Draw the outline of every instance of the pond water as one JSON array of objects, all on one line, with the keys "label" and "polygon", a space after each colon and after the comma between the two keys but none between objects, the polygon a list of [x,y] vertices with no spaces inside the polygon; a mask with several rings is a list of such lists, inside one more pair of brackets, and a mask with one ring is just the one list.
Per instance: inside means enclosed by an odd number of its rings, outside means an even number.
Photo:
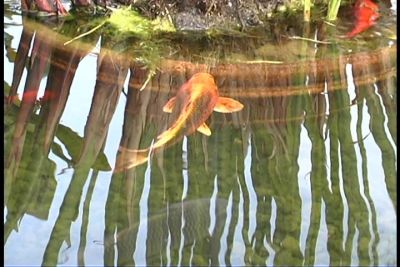
[{"label": "pond water", "polygon": [[[351,29],[352,23],[342,11],[335,27],[320,21],[309,24],[288,21],[286,26],[272,25],[263,32],[246,36],[213,38],[189,35],[167,40],[161,51],[147,43],[119,41],[99,32],[67,45],[63,44],[86,29],[73,23],[40,22],[22,17],[14,3],[5,2],[4,83],[5,104],[4,109],[5,142],[4,237],[4,262],[6,266],[196,265],[277,265],[302,266],[396,265],[397,229],[396,183],[397,169],[397,73],[396,9],[380,2],[382,15],[376,26],[350,40],[339,38]],[[210,137],[197,132],[175,139],[168,145],[155,150],[142,164],[120,171],[114,167],[131,159],[121,152],[152,147],[159,135],[174,123],[174,115],[162,111],[163,107],[196,72],[212,73],[221,96],[237,100],[245,106],[241,111],[229,113],[213,113],[206,121],[211,131]],[[137,61],[151,57],[157,66],[153,74]]]}]

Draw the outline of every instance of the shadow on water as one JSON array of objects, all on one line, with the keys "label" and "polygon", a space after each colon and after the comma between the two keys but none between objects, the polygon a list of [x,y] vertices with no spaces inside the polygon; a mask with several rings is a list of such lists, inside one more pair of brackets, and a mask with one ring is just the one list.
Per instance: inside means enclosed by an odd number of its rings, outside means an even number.
[{"label": "shadow on water", "polygon": [[[280,40],[278,47],[261,40],[245,39],[216,41],[200,39],[196,44],[182,37],[177,53],[160,61],[156,72],[147,83],[150,71],[123,53],[113,53],[113,40],[105,34],[101,36],[94,90],[82,137],[61,121],[76,72],[83,59],[93,52],[101,33],[95,33],[67,46],[61,45],[75,35],[76,22],[54,25],[62,35],[53,33],[41,24],[23,18],[21,38],[16,53],[6,41],[6,55],[14,67],[11,86],[5,83],[5,197],[4,237],[6,264],[16,264],[8,255],[25,239],[12,239],[28,214],[44,221],[49,220],[54,199],[62,198],[59,209],[47,230],[48,238],[39,255],[33,255],[39,265],[50,266],[66,264],[93,265],[93,257],[106,265],[302,265],[396,265],[394,240],[396,212],[397,105],[396,44],[381,38],[368,47],[366,42],[352,43],[348,41],[327,45],[290,39]],[[131,149],[145,148],[172,123],[170,116],[162,111],[163,106],[194,73],[207,71],[213,75],[221,95],[234,98],[245,105],[239,113],[226,114],[214,113],[208,120],[212,134],[208,137],[195,133],[156,153],[148,163],[122,172],[113,172],[104,149],[118,102],[125,100],[119,146]],[[65,163],[73,173],[64,194],[57,190],[56,162],[50,158],[50,152]],[[330,35],[332,30],[323,24],[303,29],[303,36]],[[104,233],[97,233],[96,241],[87,233],[94,221],[104,221]],[[108,194],[98,203],[93,202],[99,184],[108,187]],[[62,259],[65,243],[76,255],[71,262]],[[105,208],[104,217],[93,217],[93,206]],[[47,80],[42,98],[38,100],[38,92],[44,76]],[[112,177],[109,185],[98,178],[105,173]],[[89,255],[93,248],[101,248],[101,254]],[[25,71],[26,76],[22,91],[18,89]],[[126,78],[128,82],[127,93],[123,92]],[[72,225],[80,221],[78,232]],[[208,58],[202,51],[210,51]]]}]

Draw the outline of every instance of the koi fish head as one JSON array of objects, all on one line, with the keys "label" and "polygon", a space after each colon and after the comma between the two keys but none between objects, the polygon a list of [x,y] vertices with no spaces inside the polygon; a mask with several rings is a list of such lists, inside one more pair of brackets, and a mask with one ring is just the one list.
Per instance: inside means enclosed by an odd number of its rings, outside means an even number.
[{"label": "koi fish head", "polygon": [[[218,97],[218,90],[214,80],[213,76],[207,73],[195,73],[187,82],[182,85],[178,91],[176,96],[170,99],[163,108],[163,112],[171,113],[174,111],[179,113],[188,112],[192,112],[196,110],[209,110],[211,114],[216,102],[216,100]],[[194,108],[195,110],[187,110],[188,107]]]},{"label": "koi fish head", "polygon": [[216,87],[215,83],[214,78],[211,74],[207,73],[195,73],[188,82],[189,83],[202,83],[208,85],[214,86]]},{"label": "koi fish head", "polygon": [[[190,80],[183,84],[177,94],[177,97],[181,99],[184,103],[188,101],[192,101],[196,99],[203,98],[208,98],[211,100],[207,102],[216,102],[216,98],[218,98],[218,90],[214,80],[213,76],[207,73],[197,73],[192,76]],[[212,113],[213,105],[209,107]],[[203,109],[206,107],[199,107]]]}]

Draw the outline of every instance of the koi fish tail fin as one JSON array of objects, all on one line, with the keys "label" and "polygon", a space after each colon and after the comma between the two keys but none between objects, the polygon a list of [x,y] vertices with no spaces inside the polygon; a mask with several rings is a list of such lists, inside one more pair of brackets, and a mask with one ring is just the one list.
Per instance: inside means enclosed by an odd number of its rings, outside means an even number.
[{"label": "koi fish tail fin", "polygon": [[123,147],[119,147],[119,153],[117,157],[115,165],[114,172],[121,172],[125,170],[127,170],[140,165],[148,161],[150,151],[149,149],[137,150],[128,149]]},{"label": "koi fish tail fin", "polygon": [[347,38],[352,38],[361,33],[362,32],[363,32],[370,28],[373,24],[371,23],[370,23],[363,22],[359,23],[354,27],[352,31],[348,32],[346,35]]}]

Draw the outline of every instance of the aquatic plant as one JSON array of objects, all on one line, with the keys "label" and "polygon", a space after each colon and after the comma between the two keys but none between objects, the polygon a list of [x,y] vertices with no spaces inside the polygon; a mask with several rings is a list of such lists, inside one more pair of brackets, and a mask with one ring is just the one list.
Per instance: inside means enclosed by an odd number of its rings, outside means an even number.
[{"label": "aquatic plant", "polygon": [[311,1],[309,0],[304,0],[304,21],[308,22],[310,21],[310,17]]},{"label": "aquatic plant", "polygon": [[327,17],[326,17],[328,21],[332,21],[336,20],[338,12],[341,2],[341,0],[330,0],[328,6],[328,10]]},{"label": "aquatic plant", "polygon": [[104,26],[104,32],[111,32],[118,37],[136,37],[142,39],[148,39],[154,35],[163,32],[174,32],[175,29],[171,21],[162,18],[158,18],[154,20],[150,20],[143,17],[135,10],[130,7],[125,7],[127,8],[113,9],[109,18],[99,21],[99,24],[94,27],[90,30],[76,37],[65,43],[66,45],[91,33]]}]

